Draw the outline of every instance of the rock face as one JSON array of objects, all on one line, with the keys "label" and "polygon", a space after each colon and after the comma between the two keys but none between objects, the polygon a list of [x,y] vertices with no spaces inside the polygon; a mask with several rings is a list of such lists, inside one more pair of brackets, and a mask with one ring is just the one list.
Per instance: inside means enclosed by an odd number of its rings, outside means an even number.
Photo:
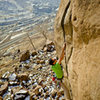
[{"label": "rock face", "polygon": [[[95,0],[90,1],[90,0],[66,0],[61,0],[61,2],[58,13],[57,14],[55,24],[55,40],[56,48],[58,56],[60,56],[62,45],[64,41],[64,35],[62,34],[65,34],[65,39],[67,44],[66,53],[66,60],[68,67],[68,71],[69,75],[68,78],[71,85],[72,95],[73,100],[100,100],[100,72],[99,74],[100,68],[100,25],[100,1],[98,0],[95,1]],[[63,63],[64,69],[64,74],[66,75],[65,65]]]},{"label": "rock face", "polygon": [[8,82],[5,82],[1,85],[0,83],[1,88],[0,86],[0,96],[4,94],[8,88]]}]

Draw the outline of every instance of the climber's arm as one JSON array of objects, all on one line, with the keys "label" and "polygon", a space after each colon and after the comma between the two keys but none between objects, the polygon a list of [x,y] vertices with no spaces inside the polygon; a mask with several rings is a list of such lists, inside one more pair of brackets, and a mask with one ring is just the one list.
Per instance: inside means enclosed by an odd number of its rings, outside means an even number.
[{"label": "climber's arm", "polygon": [[63,60],[65,52],[64,54],[64,52],[66,47],[66,43],[65,43],[62,49],[61,55],[58,61],[58,62],[60,65],[62,60]]}]

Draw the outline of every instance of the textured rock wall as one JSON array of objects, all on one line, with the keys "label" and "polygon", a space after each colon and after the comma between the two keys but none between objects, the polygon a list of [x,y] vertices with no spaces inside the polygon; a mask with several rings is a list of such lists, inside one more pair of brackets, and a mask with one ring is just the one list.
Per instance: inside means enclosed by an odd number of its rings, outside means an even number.
[{"label": "textured rock wall", "polygon": [[[64,38],[63,33],[67,34],[66,35],[65,39],[67,44],[66,53],[66,58],[68,65],[68,70],[69,76],[68,78],[70,82],[71,86],[72,93],[73,97],[73,100],[100,100],[100,57],[100,0],[70,0],[72,1],[65,0],[61,0],[61,1],[58,13],[57,14],[55,24],[55,39],[56,49],[59,57],[64,40]],[[66,70],[64,61],[63,59],[64,70],[65,80],[66,80]],[[67,84],[66,82],[64,83]]]}]

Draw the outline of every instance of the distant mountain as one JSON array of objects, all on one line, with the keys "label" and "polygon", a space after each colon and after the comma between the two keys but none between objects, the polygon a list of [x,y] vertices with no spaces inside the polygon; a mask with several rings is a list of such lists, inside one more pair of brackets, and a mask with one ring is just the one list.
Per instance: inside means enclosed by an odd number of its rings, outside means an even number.
[{"label": "distant mountain", "polygon": [[[55,17],[57,10],[59,6],[60,0],[0,0],[0,26],[1,34],[7,33],[7,34],[11,32],[15,32],[23,29],[29,29],[32,25],[32,27],[37,24],[41,23],[48,19],[53,18]],[[50,23],[53,22],[52,20]]]},{"label": "distant mountain", "polygon": [[55,11],[57,8],[59,4],[60,0],[0,0],[0,22],[2,22],[15,19],[21,19],[18,17],[22,17],[25,16],[23,17],[27,16],[25,17],[29,16],[30,17],[40,15],[47,13],[50,13],[55,12]]}]

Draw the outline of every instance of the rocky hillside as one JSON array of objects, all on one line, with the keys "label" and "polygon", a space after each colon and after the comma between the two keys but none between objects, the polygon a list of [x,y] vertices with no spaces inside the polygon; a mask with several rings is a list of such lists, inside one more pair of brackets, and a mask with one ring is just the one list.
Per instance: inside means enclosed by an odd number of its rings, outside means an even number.
[{"label": "rocky hillside", "polygon": [[[52,72],[49,64],[48,63],[49,58],[54,57],[56,57],[56,53],[54,43],[51,41],[50,41],[43,47],[44,48],[37,51],[33,51],[32,53],[28,50],[22,54],[21,55],[20,48],[14,57],[11,56],[13,55],[7,56],[5,58],[7,57],[10,62],[11,59],[13,63],[10,63],[10,65],[4,66],[5,65],[0,65],[0,100],[36,100],[65,100],[64,97],[64,92],[62,88],[58,88],[58,87],[52,80]],[[1,62],[4,59],[4,57],[3,56],[0,60]]]},{"label": "rocky hillside", "polygon": [[[100,25],[100,1],[98,0],[74,0],[61,0],[61,2],[58,13],[57,14],[55,25],[55,40],[56,48],[58,56],[60,55],[61,48],[64,41],[64,34],[65,36],[65,40],[67,44],[66,53],[66,62],[68,66],[68,72],[69,76],[68,77],[70,85],[71,95],[71,96],[73,99],[74,100],[100,100],[100,72],[99,74],[100,68]],[[65,82],[67,78],[66,77],[67,73],[66,72],[66,67],[63,63],[64,67],[65,77]],[[67,82],[64,83],[67,84]]]}]

